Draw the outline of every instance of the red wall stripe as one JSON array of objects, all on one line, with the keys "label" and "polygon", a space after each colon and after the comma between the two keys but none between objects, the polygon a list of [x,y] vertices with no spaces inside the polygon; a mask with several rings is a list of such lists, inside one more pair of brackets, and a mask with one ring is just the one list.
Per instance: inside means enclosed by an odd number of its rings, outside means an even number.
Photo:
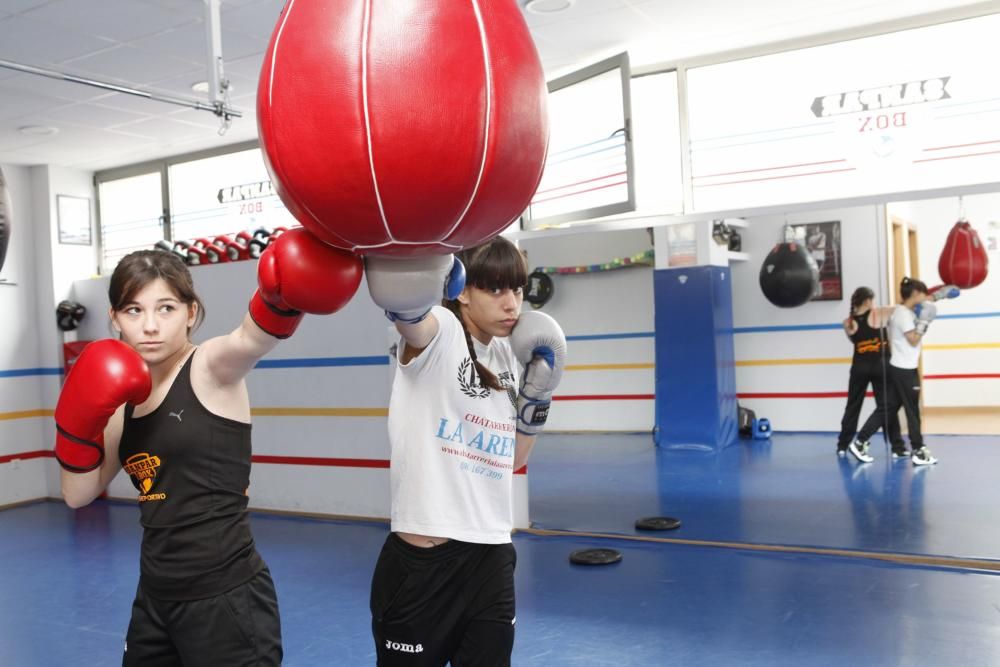
[{"label": "red wall stripe", "polygon": [[560,395],[552,397],[554,401],[579,401],[602,400],[651,400],[655,398],[655,394],[628,394],[626,395]]},{"label": "red wall stripe", "polygon": [[23,460],[39,458],[54,458],[54,450],[37,450],[35,451],[25,452],[6,455],[0,455],[0,463],[7,463],[16,459]]},{"label": "red wall stripe", "polygon": [[[263,455],[252,455],[252,463],[335,467],[374,468],[389,469],[390,461],[386,459],[366,459],[314,457]],[[33,451],[0,456],[0,463],[7,463],[15,459],[24,460],[38,458],[54,458],[54,450],[37,450]],[[523,466],[514,473],[517,474],[525,474],[528,466]]]},{"label": "red wall stripe", "polygon": [[996,379],[1000,378],[1000,373],[987,373],[985,374],[931,374],[923,375],[923,379]]}]

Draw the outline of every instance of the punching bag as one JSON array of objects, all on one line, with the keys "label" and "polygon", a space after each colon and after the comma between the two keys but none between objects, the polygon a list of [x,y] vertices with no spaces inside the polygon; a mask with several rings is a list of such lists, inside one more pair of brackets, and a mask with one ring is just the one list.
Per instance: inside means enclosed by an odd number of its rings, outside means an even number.
[{"label": "punching bag", "polygon": [[787,242],[776,245],[767,256],[761,268],[759,281],[762,292],[771,303],[779,307],[788,308],[800,306],[809,301],[815,293],[819,282],[819,273],[817,264],[804,246],[795,242]]},{"label": "punching bag", "polygon": [[949,233],[939,260],[939,274],[944,284],[951,284],[963,289],[968,289],[978,286],[986,279],[988,271],[988,255],[976,231],[967,220],[959,220]]},{"label": "punching bag", "polygon": [[289,0],[277,22],[266,53],[258,87],[257,116],[262,153],[273,183],[286,208],[308,229],[326,243],[362,254],[413,256],[448,253],[484,242],[501,232],[525,211],[540,181],[548,143],[547,92],[542,66],[521,9],[515,0]]},{"label": "punching bag", "polygon": [[0,170],[0,270],[2,270],[4,263],[11,233],[11,205],[6,182],[2,170]]}]

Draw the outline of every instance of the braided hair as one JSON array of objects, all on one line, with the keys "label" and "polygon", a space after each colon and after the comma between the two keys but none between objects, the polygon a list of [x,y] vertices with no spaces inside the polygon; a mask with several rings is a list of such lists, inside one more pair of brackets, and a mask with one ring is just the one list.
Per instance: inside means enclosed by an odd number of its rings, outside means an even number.
[{"label": "braided hair", "polygon": [[[499,236],[484,244],[463,250],[455,255],[464,263],[466,271],[466,288],[473,287],[481,289],[516,289],[527,285],[527,266],[523,255],[513,243]],[[479,379],[480,386],[500,391],[506,390],[493,372],[478,360],[472,336],[463,316],[462,306],[457,299],[453,301],[443,300],[442,305],[454,313],[461,324],[475,372]]]}]

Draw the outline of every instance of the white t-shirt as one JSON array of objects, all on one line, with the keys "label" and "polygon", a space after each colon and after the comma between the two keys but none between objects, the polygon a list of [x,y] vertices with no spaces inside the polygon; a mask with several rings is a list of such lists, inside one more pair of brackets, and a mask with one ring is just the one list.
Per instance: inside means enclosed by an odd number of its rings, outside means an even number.
[{"label": "white t-shirt", "polygon": [[890,364],[898,368],[907,369],[916,369],[919,363],[922,341],[915,346],[908,341],[904,334],[915,330],[916,318],[914,311],[902,305],[896,307],[890,319],[888,328],[891,353]]},{"label": "white t-shirt", "polygon": [[[511,542],[512,519],[512,480],[516,430],[517,361],[507,340],[494,338],[487,347],[473,339],[478,359],[496,374],[508,391],[495,391],[481,386],[471,361],[462,325],[450,310],[436,305],[432,311],[439,324],[439,332],[418,356],[405,365],[400,363],[395,373],[390,401],[388,423],[391,452],[391,529],[395,531],[442,537],[475,543],[496,544]],[[397,349],[397,363],[402,358],[406,345],[401,341]]]}]

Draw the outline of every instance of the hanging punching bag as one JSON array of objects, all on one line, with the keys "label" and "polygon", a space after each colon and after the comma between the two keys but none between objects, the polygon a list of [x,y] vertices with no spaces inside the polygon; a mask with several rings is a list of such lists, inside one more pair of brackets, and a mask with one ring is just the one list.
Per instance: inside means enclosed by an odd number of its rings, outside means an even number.
[{"label": "hanging punching bag", "polygon": [[776,245],[766,257],[760,271],[759,283],[763,293],[770,302],[778,307],[789,308],[803,305],[815,294],[819,281],[819,271],[816,263],[803,245],[795,242],[786,242]]},{"label": "hanging punching bag", "polygon": [[8,191],[5,179],[2,170],[0,170],[0,270],[2,270],[4,263],[11,233],[11,205]]},{"label": "hanging punching bag", "polygon": [[939,274],[944,284],[952,284],[964,290],[978,286],[986,279],[988,271],[988,255],[976,232],[967,220],[959,220],[950,231],[939,260]]}]

